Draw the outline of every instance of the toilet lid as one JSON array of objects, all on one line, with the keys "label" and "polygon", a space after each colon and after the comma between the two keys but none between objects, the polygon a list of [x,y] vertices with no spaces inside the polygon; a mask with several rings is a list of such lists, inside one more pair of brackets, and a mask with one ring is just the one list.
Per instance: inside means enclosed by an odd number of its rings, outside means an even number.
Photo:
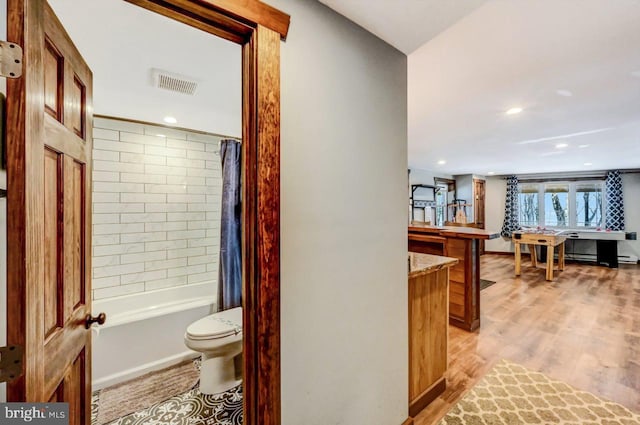
[{"label": "toilet lid", "polygon": [[212,314],[201,319],[193,323],[188,327],[186,332],[188,337],[195,340],[200,339],[210,339],[221,338],[242,332],[242,307],[238,307],[232,309]]}]

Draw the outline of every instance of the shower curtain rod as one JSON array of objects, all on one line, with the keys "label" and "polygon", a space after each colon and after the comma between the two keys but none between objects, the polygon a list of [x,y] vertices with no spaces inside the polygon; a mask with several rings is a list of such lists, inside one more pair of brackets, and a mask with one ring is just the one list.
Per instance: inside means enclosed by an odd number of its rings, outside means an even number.
[{"label": "shower curtain rod", "polygon": [[231,140],[236,142],[240,144],[242,144],[242,140],[238,138],[232,137],[225,137],[219,141],[218,142],[218,148],[220,148],[221,142],[224,140]]},{"label": "shower curtain rod", "polygon": [[223,140],[232,140],[240,144],[242,144],[242,140],[238,138],[232,137],[224,137],[222,140],[218,141],[218,150],[213,152],[218,156],[220,155],[220,151],[221,143]]}]

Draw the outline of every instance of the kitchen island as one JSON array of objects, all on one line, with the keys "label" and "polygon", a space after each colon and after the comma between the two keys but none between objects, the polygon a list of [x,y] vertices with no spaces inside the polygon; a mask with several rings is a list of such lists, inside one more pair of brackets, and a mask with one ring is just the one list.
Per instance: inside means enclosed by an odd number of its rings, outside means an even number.
[{"label": "kitchen island", "polygon": [[442,255],[455,258],[459,261],[450,269],[449,307],[449,323],[465,330],[472,331],[480,327],[480,258],[479,241],[498,238],[500,233],[471,227],[443,226],[445,227],[413,224],[408,229],[408,239],[409,251],[413,252],[436,255]]},{"label": "kitchen island", "polygon": [[417,253],[409,253],[408,293],[409,331],[409,416],[414,417],[427,405],[442,393],[447,388],[444,374],[447,369],[448,330],[449,269],[459,261],[453,258]]}]

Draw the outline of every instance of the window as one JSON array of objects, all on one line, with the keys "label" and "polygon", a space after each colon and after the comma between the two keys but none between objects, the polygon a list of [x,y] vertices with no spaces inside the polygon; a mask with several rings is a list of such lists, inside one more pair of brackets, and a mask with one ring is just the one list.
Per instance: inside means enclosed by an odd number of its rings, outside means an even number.
[{"label": "window", "polygon": [[602,205],[603,197],[602,184],[596,183],[584,183],[576,185],[576,191],[575,195],[576,199],[576,225],[579,227],[599,227],[602,223]]},{"label": "window", "polygon": [[519,221],[522,226],[537,227],[580,227],[593,228],[602,226],[605,208],[604,191],[604,181],[583,181],[573,182],[559,181],[544,183],[521,183],[519,197]]},{"label": "window", "polygon": [[544,187],[544,195],[545,217],[544,222],[545,226],[560,227],[567,227],[569,224],[569,184],[546,184]]},{"label": "window", "polygon": [[520,225],[527,226],[537,226],[539,222],[539,215],[538,184],[520,184],[519,203],[519,219]]}]

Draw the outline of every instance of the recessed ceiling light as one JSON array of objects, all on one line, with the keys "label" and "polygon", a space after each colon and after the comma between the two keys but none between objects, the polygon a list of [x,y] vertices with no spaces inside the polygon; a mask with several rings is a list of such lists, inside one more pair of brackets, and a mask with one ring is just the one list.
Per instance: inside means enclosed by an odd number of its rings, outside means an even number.
[{"label": "recessed ceiling light", "polygon": [[496,173],[492,171],[490,171],[486,174],[490,175],[494,175]]},{"label": "recessed ceiling light", "polygon": [[582,144],[577,147],[581,148],[586,148],[590,146],[589,144]]},{"label": "recessed ceiling light", "polygon": [[177,123],[177,119],[175,117],[169,116],[167,116],[163,118],[163,121],[170,124],[175,124]]},{"label": "recessed ceiling light", "polygon": [[594,165],[590,162],[585,162],[584,164],[585,166],[589,166]]},{"label": "recessed ceiling light", "polygon": [[558,149],[560,149],[568,147],[568,144],[564,143],[559,143],[554,146]]},{"label": "recessed ceiling light", "polygon": [[444,160],[440,160],[436,163],[439,165],[443,165],[446,164],[446,161]]},{"label": "recessed ceiling light", "polygon": [[155,136],[160,137],[166,137],[166,135],[162,134],[158,134]]},{"label": "recessed ceiling light", "polygon": [[523,110],[523,108],[519,107],[515,107],[508,109],[506,112],[507,115],[512,115],[521,113]]},{"label": "recessed ceiling light", "polygon": [[556,91],[557,94],[561,96],[567,97],[571,97],[573,95],[571,91],[564,89],[560,89]]}]

